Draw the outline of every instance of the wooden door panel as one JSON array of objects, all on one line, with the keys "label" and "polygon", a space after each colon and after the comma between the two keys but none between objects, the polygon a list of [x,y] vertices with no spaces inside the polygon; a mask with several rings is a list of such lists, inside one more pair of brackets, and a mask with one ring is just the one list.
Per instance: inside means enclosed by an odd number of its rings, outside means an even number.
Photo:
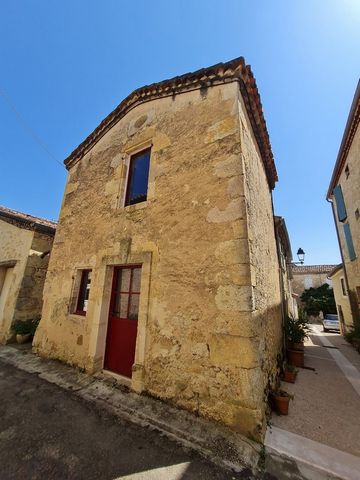
[{"label": "wooden door panel", "polygon": [[134,362],[136,344],[138,311],[139,307],[141,266],[135,265],[136,266],[114,267],[114,273],[110,306],[107,337],[104,368],[113,372],[129,377],[132,375],[132,366]]}]

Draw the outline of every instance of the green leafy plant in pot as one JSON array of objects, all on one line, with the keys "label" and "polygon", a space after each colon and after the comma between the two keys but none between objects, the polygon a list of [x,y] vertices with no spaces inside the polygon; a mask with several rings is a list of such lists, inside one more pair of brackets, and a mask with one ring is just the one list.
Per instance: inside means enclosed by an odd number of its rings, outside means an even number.
[{"label": "green leafy plant in pot", "polygon": [[33,319],[21,320],[16,320],[13,325],[12,328],[15,334],[17,343],[21,344],[27,342],[34,336],[35,332],[40,320],[40,317],[37,317]]},{"label": "green leafy plant in pot", "polygon": [[288,363],[294,366],[300,367],[304,367],[304,340],[308,335],[309,329],[306,318],[302,317],[297,319],[292,317],[286,317],[284,327],[287,346],[287,355]]}]

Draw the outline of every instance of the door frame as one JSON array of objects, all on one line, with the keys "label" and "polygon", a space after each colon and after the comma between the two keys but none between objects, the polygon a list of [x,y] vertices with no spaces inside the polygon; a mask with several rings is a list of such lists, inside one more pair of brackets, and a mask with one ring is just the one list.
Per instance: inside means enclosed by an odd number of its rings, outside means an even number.
[{"label": "door frame", "polygon": [[[112,284],[114,276],[114,267],[125,267],[128,265],[141,265],[141,275],[140,298],[138,322],[135,355],[132,378],[116,376],[120,382],[124,383],[136,392],[141,393],[144,389],[145,363],[148,339],[147,330],[151,315],[150,282],[151,278],[153,251],[146,251],[129,254],[129,250],[124,241],[123,252],[117,255],[106,255],[99,259],[97,265],[93,268],[96,273],[93,288],[98,288],[101,293],[101,301],[94,303],[93,307],[92,322],[89,346],[89,363],[88,372],[92,373],[104,371],[104,367],[108,322],[112,288]],[[114,377],[118,374],[113,374]]]},{"label": "door frame", "polygon": [[[132,269],[141,268],[141,276],[139,296],[139,309],[137,323],[137,330],[139,325],[139,319],[140,307],[142,280],[142,264],[140,263],[135,264],[131,263],[126,263],[128,264],[114,265],[112,267],[112,277],[110,299],[108,313],[108,326],[109,324],[111,311],[113,304],[115,300],[114,290],[116,279],[116,272],[119,272],[124,269]],[[132,376],[128,377],[120,373],[105,369],[105,363],[106,353],[108,345],[109,339],[109,328],[107,328],[104,356],[103,363],[103,368],[107,373],[116,375],[117,377],[121,377],[131,382]],[[128,306],[127,315],[129,315],[130,301],[132,291],[132,287],[130,282],[129,291],[129,297],[130,295]],[[135,363],[137,341],[137,334],[136,336],[134,353],[134,357],[133,366]],[[132,278],[132,274],[131,272],[130,281],[131,282]]]}]

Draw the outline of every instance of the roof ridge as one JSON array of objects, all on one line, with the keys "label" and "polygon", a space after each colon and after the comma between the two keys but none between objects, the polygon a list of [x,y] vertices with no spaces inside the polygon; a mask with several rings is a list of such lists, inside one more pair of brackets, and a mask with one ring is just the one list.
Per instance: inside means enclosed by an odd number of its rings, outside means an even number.
[{"label": "roof ridge", "polygon": [[220,63],[158,82],[138,88],[131,93],[109,114],[100,123],[70,155],[63,161],[68,170],[75,164],[122,118],[131,110],[141,103],[145,103],[159,98],[163,98],[198,89],[235,81],[239,82],[240,88],[249,117],[265,168],[270,188],[273,189],[278,178],[265,119],[263,113],[261,101],[255,79],[250,66],[246,64],[243,57],[239,57],[224,63]]},{"label": "roof ridge", "polygon": [[52,230],[55,230],[57,226],[57,222],[40,217],[35,216],[24,212],[22,212],[0,205],[0,218],[4,219],[16,220],[29,226],[33,225],[36,226],[45,227]]}]

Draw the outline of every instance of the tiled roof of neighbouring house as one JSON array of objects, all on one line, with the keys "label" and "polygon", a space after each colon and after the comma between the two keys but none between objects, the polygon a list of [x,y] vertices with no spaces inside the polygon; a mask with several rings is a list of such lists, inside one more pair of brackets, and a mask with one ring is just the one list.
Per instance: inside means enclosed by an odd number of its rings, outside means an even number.
[{"label": "tiled roof of neighbouring house", "polygon": [[43,218],[37,217],[21,212],[16,211],[0,205],[0,220],[31,230],[35,230],[44,233],[55,234],[57,223]]},{"label": "tiled roof of neighbouring house", "polygon": [[329,279],[330,278],[339,271],[342,270],[343,266],[343,264],[341,263],[337,265],[336,265],[328,275]]},{"label": "tiled roof of neighbouring house", "polygon": [[250,65],[246,65],[243,56],[225,63],[220,63],[216,65],[146,86],[140,88],[134,91],[121,102],[75,150],[64,160],[67,170],[80,160],[113,126],[131,110],[138,105],[156,99],[172,96],[196,89],[205,89],[212,86],[237,81],[240,87],[247,111],[258,145],[266,171],[270,187],[274,189],[275,183],[278,179],[260,97]]},{"label": "tiled roof of neighbouring house", "polygon": [[304,274],[305,274],[328,273],[332,271],[337,265],[332,264],[334,265],[316,265],[300,266],[292,265],[292,270],[293,274],[299,274],[297,273]]},{"label": "tiled roof of neighbouring house", "polygon": [[360,79],[359,81],[354,96],[350,111],[343,136],[339,151],[327,194],[327,198],[330,199],[333,189],[337,183],[343,168],[346,162],[347,155],[351,146],[354,137],[358,126],[360,122]]}]

